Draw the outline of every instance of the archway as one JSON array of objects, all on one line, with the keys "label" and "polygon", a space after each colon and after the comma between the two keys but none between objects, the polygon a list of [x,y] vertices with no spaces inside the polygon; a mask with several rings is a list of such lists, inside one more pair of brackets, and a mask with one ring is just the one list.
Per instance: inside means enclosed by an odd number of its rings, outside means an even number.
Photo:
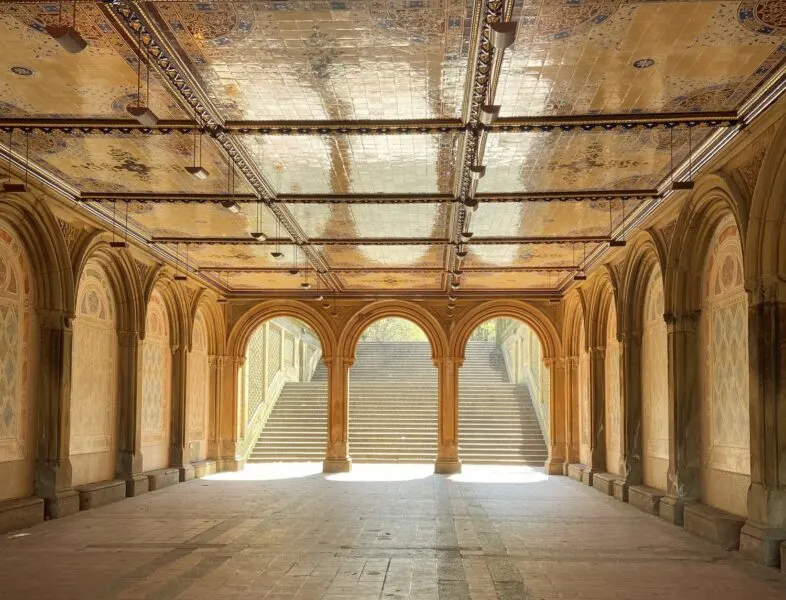
[{"label": "archway", "polygon": [[368,324],[360,335],[355,348],[355,360],[349,372],[348,432],[350,453],[354,462],[392,462],[433,463],[437,456],[438,373],[433,361],[431,344],[424,330],[414,321],[399,317],[383,317]]},{"label": "archway", "polygon": [[327,442],[328,372],[323,360],[323,349],[319,337],[304,321],[290,317],[276,317],[259,322],[247,338],[239,375],[238,418],[240,453],[249,463],[270,462],[321,462],[325,456]]},{"label": "archway", "polygon": [[460,460],[464,463],[489,464],[519,464],[542,467],[548,457],[547,444],[550,414],[550,372],[543,359],[543,349],[538,336],[530,326],[520,320],[507,318],[494,318],[482,323],[475,328],[466,344],[463,364],[459,371],[459,428],[458,435]]}]

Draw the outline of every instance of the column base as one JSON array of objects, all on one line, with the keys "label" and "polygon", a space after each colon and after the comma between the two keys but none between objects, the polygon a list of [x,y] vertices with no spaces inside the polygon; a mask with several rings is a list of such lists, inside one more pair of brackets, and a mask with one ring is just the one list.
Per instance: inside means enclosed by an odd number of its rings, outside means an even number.
[{"label": "column base", "polygon": [[181,465],[177,467],[179,474],[179,482],[184,482],[189,481],[195,478],[195,470],[193,466],[189,463]]},{"label": "column base", "polygon": [[740,554],[760,564],[773,567],[784,567],[781,555],[782,544],[786,541],[786,529],[768,529],[760,524],[749,521],[742,527],[740,534],[739,547]]},{"label": "column base", "polygon": [[45,498],[45,519],[53,519],[62,518],[79,512],[80,508],[79,493],[72,488],[57,491],[54,498]]},{"label": "column base", "polygon": [[435,462],[434,469],[434,473],[437,474],[448,475],[461,473],[462,469],[461,461],[457,459],[439,459]]},{"label": "column base", "polygon": [[122,500],[126,498],[126,480],[107,480],[98,482],[82,485],[75,488],[79,496],[79,507],[80,511],[88,510],[99,507]]},{"label": "column base", "polygon": [[347,457],[348,458],[326,458],[323,462],[323,473],[343,473],[350,472],[352,465],[351,459]]},{"label": "column base", "polygon": [[658,505],[658,513],[660,518],[665,521],[677,526],[683,526],[684,520],[684,516],[685,500],[671,495],[665,495],[660,498]]},{"label": "column base", "polygon": [[149,479],[147,475],[143,474],[136,474],[126,477],[126,497],[134,497],[140,495],[149,491]]},{"label": "column base", "polygon": [[575,481],[582,482],[582,476],[585,469],[585,465],[578,463],[571,463],[567,465],[567,476]]},{"label": "column base", "polygon": [[216,468],[216,472],[233,472],[242,471],[245,466],[245,460],[236,456],[235,458],[220,458],[215,460]]},{"label": "column base", "polygon": [[545,473],[549,475],[565,475],[566,463],[563,459],[550,459],[545,462],[544,467]]},{"label": "column base", "polygon": [[593,471],[591,467],[585,467],[581,474],[581,482],[585,485],[590,486],[588,487],[593,487],[594,476],[598,471]]}]

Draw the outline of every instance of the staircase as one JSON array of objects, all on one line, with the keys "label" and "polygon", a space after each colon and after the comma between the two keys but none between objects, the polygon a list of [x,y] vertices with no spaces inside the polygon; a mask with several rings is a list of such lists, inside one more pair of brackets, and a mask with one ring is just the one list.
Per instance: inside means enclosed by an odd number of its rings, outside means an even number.
[{"label": "staircase", "polygon": [[[424,342],[370,342],[358,344],[355,363],[350,372],[349,417],[349,449],[354,462],[434,462],[437,451],[437,372],[432,363],[430,345]],[[542,465],[546,458],[546,446],[526,387],[507,382],[507,375],[501,356],[492,343],[472,342],[467,347],[466,360],[460,372],[460,457],[466,463],[506,463]],[[326,446],[327,398],[327,374],[325,366],[320,364],[311,382],[286,384],[247,462],[322,461]]]}]

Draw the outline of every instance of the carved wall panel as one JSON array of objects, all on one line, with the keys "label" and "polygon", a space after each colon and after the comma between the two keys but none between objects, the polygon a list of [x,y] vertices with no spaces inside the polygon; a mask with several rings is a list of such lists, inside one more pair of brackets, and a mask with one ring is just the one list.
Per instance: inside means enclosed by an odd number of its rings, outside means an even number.
[{"label": "carved wall panel", "polygon": [[34,457],[32,446],[35,437],[32,433],[34,412],[31,401],[32,363],[31,335],[32,329],[30,273],[28,263],[19,242],[10,231],[0,226],[0,500],[32,494],[32,472]]},{"label": "carved wall panel", "polygon": [[154,289],[147,308],[145,341],[143,346],[142,411],[142,450],[145,470],[169,467],[169,447],[171,436],[170,428],[172,363],[172,356],[168,316],[166,306],[160,293]]},{"label": "carved wall panel", "polygon": [[78,287],[76,311],[73,327],[72,381],[70,415],[72,482],[77,485],[114,478],[115,473],[118,385],[117,378],[118,344],[116,325],[116,309],[115,300],[106,271],[97,263],[88,263],[84,270]]},{"label": "carved wall panel", "polygon": [[580,435],[580,460],[582,464],[589,464],[591,460],[590,447],[591,434],[590,405],[590,358],[585,346],[584,324],[582,316],[580,326],[581,330],[580,337],[580,350],[578,370],[579,386],[579,413]]},{"label": "carved wall panel", "polygon": [[[248,418],[252,417],[265,400],[265,368],[265,324],[263,324],[250,336],[246,354],[246,367],[248,374],[248,403],[247,410]],[[277,337],[280,330],[275,327]],[[275,352],[280,352],[279,348],[275,347]],[[268,381],[273,380],[270,374]],[[276,365],[280,361],[276,360]]]},{"label": "carved wall panel", "polygon": [[207,456],[207,437],[208,413],[210,394],[210,370],[207,327],[201,309],[197,314],[194,322],[192,338],[192,347],[188,357],[187,403],[186,409],[187,421],[187,440],[189,444],[189,459],[193,461],[204,460]]},{"label": "carved wall panel", "polygon": [[701,429],[702,447],[702,494],[704,502],[730,512],[744,516],[747,512],[746,494],[750,479],[750,443],[748,391],[748,349],[747,298],[743,284],[743,262],[739,232],[730,218],[719,225],[713,238],[705,265],[702,283],[703,299],[701,326],[702,367],[701,371],[702,393]]},{"label": "carved wall panel", "polygon": [[619,361],[620,357],[616,323],[616,311],[613,305],[609,310],[605,362],[605,420],[606,454],[607,471],[619,475],[619,466],[621,454],[620,424],[621,414]]},{"label": "carved wall panel", "polygon": [[643,316],[641,359],[643,480],[646,485],[662,490],[666,490],[669,452],[668,380],[667,327],[664,318],[664,289],[660,270],[656,265],[645,288],[645,301]]}]

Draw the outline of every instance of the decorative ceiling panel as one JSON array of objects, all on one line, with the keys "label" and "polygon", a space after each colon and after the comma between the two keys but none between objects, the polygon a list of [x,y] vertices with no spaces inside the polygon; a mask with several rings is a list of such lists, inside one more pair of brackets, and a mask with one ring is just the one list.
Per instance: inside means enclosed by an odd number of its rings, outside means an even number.
[{"label": "decorative ceiling panel", "polygon": [[[547,243],[543,244],[527,244],[469,245],[469,253],[463,264],[464,268],[487,268],[492,269],[498,267],[506,268],[519,267],[531,268],[542,267],[571,267],[580,263],[583,257],[585,244],[587,254],[591,253],[598,245],[594,243]],[[518,273],[522,277],[529,277],[530,273]]]},{"label": "decorative ceiling panel", "polygon": [[400,237],[407,238],[424,237],[447,238],[449,206],[441,204],[355,204],[347,202],[331,204],[292,204],[288,206],[289,211],[309,238],[334,238],[339,239],[350,238]]},{"label": "decorative ceiling panel", "polygon": [[[478,188],[479,192],[538,192],[584,190],[651,189],[657,186],[668,173],[671,159],[671,131],[662,129],[640,131],[612,130],[497,133],[488,135],[484,157],[487,171]],[[687,129],[673,132],[675,164],[686,157],[689,144]],[[694,128],[691,133],[691,146],[696,147],[710,132],[710,128]]]},{"label": "decorative ceiling panel", "polygon": [[[0,30],[2,34],[0,57],[0,115],[14,117],[129,118],[125,106],[137,100],[137,55],[116,30],[98,3],[78,3],[76,16],[77,28],[88,44],[83,53],[70,54],[45,32],[45,27],[59,22],[58,2],[40,3],[0,3]],[[184,119],[187,115],[162,86],[158,73],[154,69],[151,73],[150,105],[159,117],[165,119]],[[71,2],[62,3],[64,10],[64,21],[71,23]],[[142,66],[143,100],[146,95],[146,70]]]},{"label": "decorative ceiling panel", "polygon": [[[475,235],[480,237],[579,236],[594,236],[607,235],[622,223],[623,201],[618,199],[597,201],[565,201],[509,203],[491,202],[481,202],[472,217],[471,228]],[[624,201],[626,223],[632,213],[642,205],[643,200],[631,199]]]},{"label": "decorative ceiling panel", "polygon": [[386,246],[366,246],[327,246],[317,247],[329,264],[330,268],[335,269],[353,268],[357,269],[370,268],[442,268],[445,250],[443,246],[416,245]]},{"label": "decorative ceiling panel", "polygon": [[[259,215],[259,226],[262,233],[272,238],[276,230],[276,219],[266,206],[247,203],[240,204],[240,212],[235,214],[217,203],[147,203],[129,202],[128,206],[129,224],[142,231],[146,237],[247,237],[251,239],[250,233],[257,230],[257,215]],[[116,209],[121,220],[125,214],[126,203],[118,203]]]},{"label": "decorative ceiling panel", "polygon": [[349,135],[327,136],[243,136],[239,138],[257,162],[263,174],[279,193],[301,194],[394,193],[449,193],[452,188],[453,168],[457,134],[416,134],[412,135],[384,135],[362,136]]},{"label": "decorative ceiling panel", "polygon": [[[275,291],[279,290],[292,292],[302,290],[301,284],[304,280],[302,276],[294,276],[286,272],[240,273],[234,272],[222,276],[222,281],[227,281],[230,288],[234,290],[246,290]],[[313,284],[313,276],[311,279]]]},{"label": "decorative ceiling panel", "polygon": [[456,117],[460,114],[468,55],[471,12],[463,0],[344,0],[340,1],[296,0],[284,2],[275,0],[248,2],[145,2],[145,9],[154,15],[171,40],[181,47],[192,71],[197,73],[211,100],[232,120],[405,119]]},{"label": "decorative ceiling panel", "polygon": [[393,292],[410,291],[434,291],[442,288],[441,273],[425,273],[394,271],[386,272],[350,273],[339,273],[338,277],[346,291],[367,291],[385,289]]},{"label": "decorative ceiling panel", "polygon": [[[226,160],[217,147],[205,141],[202,148],[201,164],[209,173],[209,178],[200,182],[183,169],[193,164],[193,136],[180,134],[152,135],[114,133],[110,135],[85,135],[75,132],[70,134],[62,133],[35,133],[30,135],[30,161],[37,163],[83,192],[182,193],[207,193],[226,194],[228,189]],[[235,188],[236,193],[252,193],[251,189],[236,171]],[[22,135],[13,138],[14,151],[24,156],[25,141]]]},{"label": "decorative ceiling panel", "polygon": [[525,0],[515,5],[520,24],[516,42],[506,53],[502,66],[502,76],[495,98],[505,116],[529,116],[608,113],[711,111],[734,110],[761,83],[786,56],[786,22],[782,0],[659,2],[627,0]]},{"label": "decorative ceiling panel", "polygon": [[474,290],[547,290],[554,289],[561,285],[565,278],[571,275],[569,271],[556,273],[552,272],[525,272],[469,273],[464,276],[461,289]]},{"label": "decorative ceiling panel", "polygon": [[[217,245],[190,243],[188,247],[190,264],[202,269],[221,268],[278,268],[285,271],[294,266],[292,245],[281,245],[278,250],[284,255],[277,260],[270,255],[277,248],[273,245],[252,244],[242,245]],[[302,255],[299,251],[298,263],[301,267],[304,263]],[[186,245],[181,243],[179,252],[184,252]],[[175,245],[168,245],[171,252],[175,253]]]}]

